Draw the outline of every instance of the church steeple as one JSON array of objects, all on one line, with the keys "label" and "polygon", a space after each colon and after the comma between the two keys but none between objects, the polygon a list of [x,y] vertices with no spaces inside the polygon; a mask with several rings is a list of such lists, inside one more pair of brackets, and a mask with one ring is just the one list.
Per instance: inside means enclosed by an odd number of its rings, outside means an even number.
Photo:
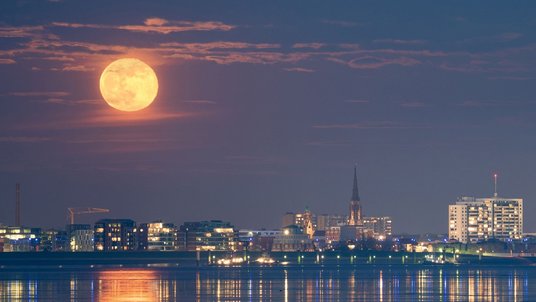
[{"label": "church steeple", "polygon": [[354,165],[354,171],[353,188],[352,197],[350,203],[348,221],[348,225],[362,225],[362,212],[361,205],[358,188],[357,179],[357,165]]},{"label": "church steeple", "polygon": [[354,170],[353,187],[352,197],[351,200],[354,201],[360,201],[358,186],[357,179],[357,164],[354,165]]}]

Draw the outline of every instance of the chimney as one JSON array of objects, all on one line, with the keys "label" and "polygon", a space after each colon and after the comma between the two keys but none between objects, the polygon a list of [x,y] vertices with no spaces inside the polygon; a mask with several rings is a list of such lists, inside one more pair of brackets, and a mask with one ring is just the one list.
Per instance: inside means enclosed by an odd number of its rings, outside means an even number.
[{"label": "chimney", "polygon": [[20,189],[20,185],[18,182],[16,185],[16,200],[15,219],[15,226],[21,226],[21,199],[20,195],[21,195]]}]

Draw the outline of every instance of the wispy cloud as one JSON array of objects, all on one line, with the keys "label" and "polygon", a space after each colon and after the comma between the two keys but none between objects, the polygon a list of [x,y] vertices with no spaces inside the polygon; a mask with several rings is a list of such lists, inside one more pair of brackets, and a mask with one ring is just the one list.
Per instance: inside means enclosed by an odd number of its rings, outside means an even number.
[{"label": "wispy cloud", "polygon": [[16,27],[4,26],[5,27],[0,27],[0,38],[13,38],[34,37],[40,37],[44,29],[44,26],[20,26]]},{"label": "wispy cloud", "polygon": [[90,110],[86,110],[82,113],[78,115],[67,115],[60,113],[44,121],[29,122],[22,125],[18,125],[13,129],[18,130],[51,129],[72,129],[83,128],[134,127],[152,125],[154,124],[175,121],[201,115],[205,113],[180,112],[166,111],[152,108],[148,108],[140,112],[123,112],[110,108],[105,108],[99,107],[98,109]]},{"label": "wispy cloud", "polygon": [[400,104],[401,107],[412,108],[421,108],[429,106],[430,105],[426,103],[421,101],[405,101]]},{"label": "wispy cloud", "polygon": [[84,118],[74,120],[66,121],[65,126],[80,127],[99,127],[122,126],[135,126],[143,124],[181,119],[192,116],[192,113],[184,112],[166,112],[154,110],[143,110],[146,112],[132,112],[126,113],[120,112],[116,112],[117,110],[109,109],[111,110],[104,110],[97,114]]},{"label": "wispy cloud", "polygon": [[507,32],[499,34],[488,36],[483,36],[468,38],[462,40],[457,43],[467,44],[471,44],[494,43],[503,43],[508,42],[519,39],[523,37],[523,33],[511,32]]},{"label": "wispy cloud", "polygon": [[63,105],[89,105],[102,104],[104,101],[100,99],[75,99],[53,98],[49,98],[44,101],[45,103]]},{"label": "wispy cloud", "polygon": [[317,141],[312,141],[306,142],[306,145],[311,146],[347,146],[352,145],[352,142],[348,141],[340,140],[330,140],[324,141],[321,140]]},{"label": "wispy cloud", "polygon": [[86,66],[84,65],[66,65],[60,69],[52,69],[50,70],[59,71],[77,71],[81,72],[94,71],[95,69],[96,68]]},{"label": "wispy cloud", "polygon": [[332,25],[343,27],[355,27],[359,25],[357,22],[342,20],[334,20],[326,19],[321,21],[323,22],[321,23]]},{"label": "wispy cloud", "polygon": [[0,58],[0,64],[15,64],[16,62],[16,61],[12,59]]},{"label": "wispy cloud", "polygon": [[532,80],[536,79],[536,77],[526,76],[491,76],[493,77],[488,77],[488,79],[493,80],[502,80],[517,81],[521,81]]},{"label": "wispy cloud", "polygon": [[331,61],[346,65],[351,68],[358,69],[374,69],[383,67],[389,65],[393,65],[410,66],[414,65],[421,64],[421,62],[415,59],[407,57],[397,57],[393,58],[385,57],[364,56],[356,58],[347,61],[336,58],[329,58]]},{"label": "wispy cloud", "polygon": [[405,45],[422,45],[427,43],[427,41],[425,40],[421,40],[417,39],[415,40],[395,39],[376,39],[378,40],[373,40],[373,43],[386,44]]},{"label": "wispy cloud", "polygon": [[363,122],[343,124],[333,124],[313,125],[312,128],[323,129],[401,129],[422,128],[427,128],[427,126],[421,125],[406,124],[398,122],[392,121],[363,121]]},{"label": "wispy cloud", "polygon": [[184,100],[180,102],[192,104],[204,104],[213,105],[217,103],[215,101],[207,100]]},{"label": "wispy cloud", "polygon": [[18,92],[10,92],[7,94],[11,96],[24,97],[42,97],[55,98],[69,96],[70,94],[69,92],[63,91],[20,91]]},{"label": "wispy cloud", "polygon": [[[418,39],[405,39],[393,38],[372,40],[373,44],[381,47],[365,47],[356,43],[341,43],[331,44],[320,41],[310,42],[295,42],[288,48],[276,43],[255,43],[244,41],[226,41],[219,39],[215,41],[192,42],[179,41],[170,33],[190,31],[207,31],[224,32],[233,30],[237,26],[217,21],[197,21],[169,20],[157,17],[151,17],[138,24],[94,24],[57,22],[36,26],[0,26],[0,38],[21,38],[22,42],[10,45],[12,48],[0,50],[0,64],[16,64],[20,62],[32,62],[32,70],[71,72],[92,72],[101,68],[104,63],[123,56],[149,57],[153,60],[152,65],[158,65],[188,61],[205,61],[226,65],[237,63],[256,64],[280,64],[282,69],[293,72],[312,72],[313,68],[295,67],[300,63],[307,63],[314,60],[334,62],[354,69],[367,70],[384,68],[389,66],[410,68],[417,65],[426,65],[455,72],[488,73],[492,74],[507,72],[514,76],[516,72],[525,71],[531,68],[521,59],[533,55],[536,45],[482,52],[434,50],[426,49],[427,41]],[[69,28],[74,31],[84,28],[99,30],[117,30],[143,34],[148,33],[163,34],[155,44],[142,38],[128,45],[92,42],[67,38],[57,28]],[[508,32],[493,37],[500,41],[521,39],[521,33]],[[335,20],[323,20],[322,23],[346,27],[357,26],[355,22]],[[408,50],[406,46],[413,46]]]},{"label": "wispy cloud", "polygon": [[313,73],[315,70],[307,68],[299,67],[292,67],[290,68],[285,68],[284,70],[291,72],[311,73]]},{"label": "wispy cloud", "polygon": [[324,43],[314,42],[312,43],[296,43],[291,47],[294,48],[299,49],[306,48],[315,49],[319,49],[327,45]]},{"label": "wispy cloud", "polygon": [[25,136],[0,136],[0,142],[19,143],[35,143],[48,141],[53,140],[49,137],[45,137]]},{"label": "wispy cloud", "polygon": [[111,29],[150,33],[168,34],[177,32],[196,31],[227,31],[232,30],[235,26],[226,24],[218,21],[176,21],[159,18],[147,18],[142,25],[117,25],[95,24],[74,23],[64,22],[53,22],[52,26],[58,27],[79,28],[106,29]]}]

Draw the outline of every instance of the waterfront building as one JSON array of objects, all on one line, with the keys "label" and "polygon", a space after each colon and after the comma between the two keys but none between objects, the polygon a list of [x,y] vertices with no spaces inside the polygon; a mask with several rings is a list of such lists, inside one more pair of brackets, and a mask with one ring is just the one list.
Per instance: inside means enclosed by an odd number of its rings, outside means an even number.
[{"label": "waterfront building", "polygon": [[180,226],[178,233],[178,248],[181,250],[194,251],[198,250],[203,251],[236,251],[238,248],[238,232],[230,222],[226,222],[219,220],[210,220],[212,221],[187,222]]},{"label": "waterfront building", "polygon": [[136,249],[136,224],[133,220],[127,219],[103,219],[96,222],[94,228],[94,247],[95,251],[131,251]]},{"label": "waterfront building", "polygon": [[361,225],[346,225],[340,227],[340,236],[339,241],[347,242],[350,241],[357,241],[362,240],[366,238],[373,238],[372,233],[371,231],[366,229]]},{"label": "waterfront building", "polygon": [[325,237],[326,235],[326,241],[328,244],[332,244],[340,241],[341,236],[341,226],[333,226],[328,228],[327,227]]},{"label": "waterfront building", "polygon": [[295,251],[314,251],[313,241],[309,237],[304,231],[303,227],[296,225],[290,225],[283,228],[279,234],[275,238],[273,244],[272,251],[292,252]]},{"label": "waterfront building", "polygon": [[359,226],[363,225],[362,216],[362,208],[360,199],[359,195],[357,179],[357,167],[355,164],[354,169],[353,189],[349,209],[348,225],[353,226]]},{"label": "waterfront building", "polygon": [[87,224],[70,224],[66,226],[66,232],[68,237],[69,245],[69,250],[73,252],[87,252],[94,251],[94,231],[91,225]]},{"label": "waterfront building", "polygon": [[25,252],[38,251],[39,248],[41,229],[37,228],[31,228],[16,226],[0,226],[0,237],[3,242],[2,252]]},{"label": "waterfront building", "polygon": [[344,215],[328,214],[321,214],[317,216],[317,226],[316,230],[319,230],[324,231],[331,227],[346,225],[348,221],[348,216]]},{"label": "waterfront building", "polygon": [[238,234],[239,241],[244,249],[251,251],[271,251],[275,237],[280,234],[280,230],[263,230],[241,229]]},{"label": "waterfront building", "polygon": [[[139,243],[138,249],[144,249],[142,245],[145,245],[145,249],[151,251],[173,251],[177,249],[177,229],[173,223],[164,223],[161,221],[157,221],[145,224],[142,224],[138,230],[138,237],[142,238]],[[144,244],[139,244],[142,242]]]},{"label": "waterfront building", "polygon": [[521,239],[523,235],[523,199],[519,198],[505,198],[499,197],[496,192],[493,197],[486,198],[460,197],[455,204],[449,205],[449,231],[448,236],[450,240],[455,240],[464,243],[473,243],[490,239],[497,239],[505,241],[517,239]]},{"label": "waterfront building", "polygon": [[383,240],[392,235],[392,221],[390,217],[386,216],[382,217],[363,217],[363,226],[367,233],[370,233],[375,239],[379,240]]},{"label": "waterfront building", "polygon": [[328,244],[326,240],[326,231],[324,230],[316,230],[312,239],[313,239],[313,243],[315,250],[317,250],[321,251],[328,247]]},{"label": "waterfront building", "polygon": [[40,232],[40,241],[38,250],[41,251],[53,252],[62,251],[69,251],[69,239],[66,231],[53,229],[47,229]]},{"label": "waterfront building", "polygon": [[[284,227],[286,226],[295,224],[297,225],[301,224],[296,220],[298,219],[296,215],[297,215],[296,213],[292,212],[288,212],[284,214],[282,220],[282,225],[280,226]],[[301,219],[301,216],[300,217]]]},{"label": "waterfront building", "polygon": [[284,214],[282,221],[282,228],[290,225],[296,225],[300,226],[306,230],[308,234],[312,235],[317,228],[317,216],[313,213],[306,207],[304,213],[300,213],[288,212]]}]

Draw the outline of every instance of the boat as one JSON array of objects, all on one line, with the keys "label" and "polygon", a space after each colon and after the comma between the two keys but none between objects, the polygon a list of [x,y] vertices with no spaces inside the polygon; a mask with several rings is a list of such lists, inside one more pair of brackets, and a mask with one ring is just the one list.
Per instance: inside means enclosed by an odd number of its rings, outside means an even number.
[{"label": "boat", "polygon": [[235,266],[240,265],[244,262],[244,258],[242,257],[232,256],[232,255],[227,257],[221,258],[216,260],[216,264],[222,266]]},{"label": "boat", "polygon": [[262,255],[254,261],[260,264],[267,265],[275,264],[276,262],[276,260],[272,258],[268,255]]}]

